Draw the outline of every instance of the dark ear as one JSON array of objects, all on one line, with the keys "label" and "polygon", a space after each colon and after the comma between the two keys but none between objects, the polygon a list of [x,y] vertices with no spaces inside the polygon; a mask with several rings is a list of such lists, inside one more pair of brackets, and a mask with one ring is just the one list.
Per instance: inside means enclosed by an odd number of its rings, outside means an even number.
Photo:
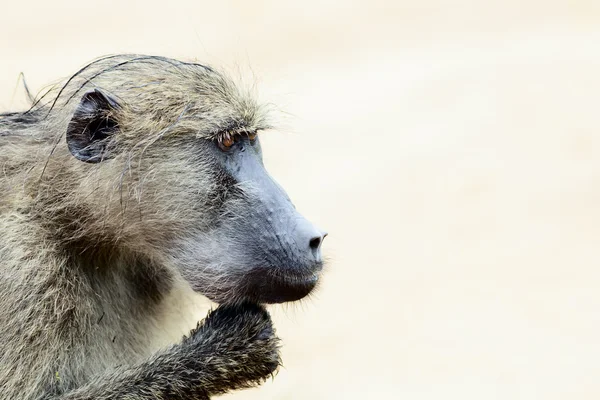
[{"label": "dark ear", "polygon": [[96,163],[111,157],[107,151],[111,137],[118,129],[118,125],[114,118],[114,111],[120,108],[119,104],[111,97],[97,89],[84,94],[67,128],[66,139],[68,147],[73,156],[82,161],[92,163]]}]

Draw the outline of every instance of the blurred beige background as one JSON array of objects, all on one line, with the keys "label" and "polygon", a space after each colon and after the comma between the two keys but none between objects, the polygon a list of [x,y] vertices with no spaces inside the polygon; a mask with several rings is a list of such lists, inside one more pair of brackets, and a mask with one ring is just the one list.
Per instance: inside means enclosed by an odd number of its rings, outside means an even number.
[{"label": "blurred beige background", "polygon": [[307,216],[330,232],[324,248],[331,260],[320,291],[309,301],[271,309],[284,344],[284,370],[265,386],[226,397],[241,399],[599,399],[600,387],[600,1],[509,0],[499,1],[275,1],[51,2],[41,1],[5,1],[0,18],[0,110],[25,107],[24,96],[16,81],[21,70],[35,91],[99,56],[119,52],[151,53],[211,63],[256,82],[262,97],[279,105],[284,114],[281,131],[262,136],[268,167]]}]

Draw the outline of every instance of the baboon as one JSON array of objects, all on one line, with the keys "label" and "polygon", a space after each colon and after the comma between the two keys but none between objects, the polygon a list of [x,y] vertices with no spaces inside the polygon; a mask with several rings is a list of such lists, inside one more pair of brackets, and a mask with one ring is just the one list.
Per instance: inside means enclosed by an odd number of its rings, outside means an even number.
[{"label": "baboon", "polygon": [[[156,56],[118,55],[97,59],[39,97],[28,111],[2,113],[0,121],[0,399],[88,400],[119,399],[204,399],[231,390],[254,386],[272,374],[279,365],[278,340],[263,304],[298,300],[313,291],[322,269],[321,244],[325,235],[299,214],[284,191],[263,168],[259,134],[270,127],[266,110],[251,94],[211,67]],[[186,290],[199,292],[220,305],[197,327],[176,344],[160,345],[163,328],[160,317],[176,311],[170,300]]]}]

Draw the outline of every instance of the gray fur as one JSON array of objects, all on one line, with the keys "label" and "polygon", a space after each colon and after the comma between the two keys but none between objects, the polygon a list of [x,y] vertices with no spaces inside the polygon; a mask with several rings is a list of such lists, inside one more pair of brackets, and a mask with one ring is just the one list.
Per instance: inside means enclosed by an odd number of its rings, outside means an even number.
[{"label": "gray fur", "polygon": [[[123,55],[98,59],[46,93],[26,112],[0,114],[0,373],[0,399],[207,399],[212,395],[257,384],[274,371],[279,363],[278,342],[266,310],[247,301],[282,301],[301,297],[311,290],[321,266],[318,246],[303,254],[304,238],[298,242],[287,227],[304,227],[284,192],[267,176],[267,187],[236,179],[220,165],[223,160],[213,144],[224,131],[236,136],[270,127],[263,108],[225,76],[206,66],[151,56]],[[88,92],[98,89],[119,104],[105,111],[102,117],[115,122],[119,132],[102,143],[106,150],[94,163],[82,162],[70,153],[64,136]],[[158,350],[153,345],[165,297],[187,285],[227,305],[218,308],[180,343]],[[259,170],[262,166],[259,147],[251,148],[247,138],[245,144]],[[261,290],[271,290],[270,281],[284,291],[262,300]]]}]

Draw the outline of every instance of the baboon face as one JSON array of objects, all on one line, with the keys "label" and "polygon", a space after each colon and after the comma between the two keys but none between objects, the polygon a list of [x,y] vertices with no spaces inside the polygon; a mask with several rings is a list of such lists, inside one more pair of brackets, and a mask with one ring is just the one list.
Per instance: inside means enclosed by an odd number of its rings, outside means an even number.
[{"label": "baboon face", "polygon": [[[140,213],[132,212],[131,223],[147,233],[147,238],[181,274],[193,288],[216,302],[229,302],[249,299],[260,302],[275,303],[297,300],[307,295],[316,286],[322,266],[321,244],[326,234],[314,226],[297,211],[285,192],[268,173],[263,164],[260,142],[261,124],[257,122],[253,103],[232,97],[235,91],[226,81],[218,81],[225,87],[213,94],[204,91],[180,106],[171,104],[160,111],[163,98],[153,98],[152,108],[133,104],[137,98],[124,91],[115,96],[106,91],[97,89],[84,93],[67,129],[67,144],[80,168],[103,168],[120,172],[125,164],[130,171],[120,175],[141,177],[128,192],[144,193],[138,199]],[[160,118],[164,123],[160,130],[140,121]],[[141,135],[154,138],[140,144]],[[163,115],[175,108],[168,119]],[[127,213],[120,217],[127,221]]]},{"label": "baboon face", "polygon": [[[210,141],[199,144],[210,161],[209,179],[217,179],[213,186],[211,210],[212,216],[209,230],[197,230],[195,234],[183,240],[180,245],[186,256],[184,275],[194,288],[216,301],[222,301],[234,298],[251,298],[258,301],[271,302],[280,302],[296,300],[306,296],[315,286],[322,266],[321,247],[325,234],[310,223],[297,211],[285,192],[268,173],[263,165],[259,137],[255,132],[240,132],[232,134],[225,133],[216,143]],[[206,269],[198,275],[198,267]]]}]

